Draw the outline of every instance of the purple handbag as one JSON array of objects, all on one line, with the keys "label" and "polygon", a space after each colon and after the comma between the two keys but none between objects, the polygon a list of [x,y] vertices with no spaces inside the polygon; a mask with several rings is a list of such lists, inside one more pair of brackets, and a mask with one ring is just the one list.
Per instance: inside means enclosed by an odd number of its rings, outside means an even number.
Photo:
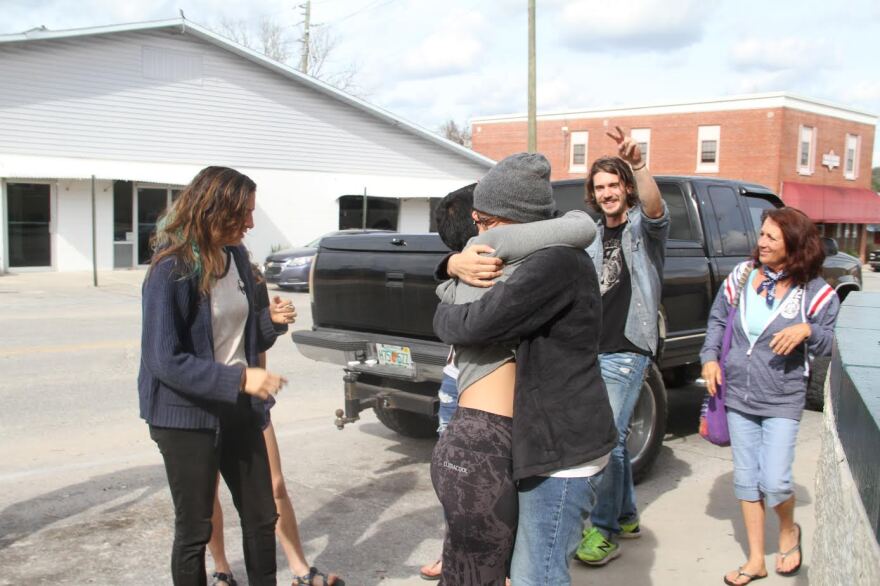
[{"label": "purple handbag", "polygon": [[707,393],[701,408],[699,427],[699,433],[705,439],[716,445],[723,446],[731,445],[725,406],[726,384],[724,369],[724,364],[730,349],[734,324],[740,295],[753,265],[749,265],[740,278],[728,314],[723,337],[719,363],[721,370],[721,384],[717,386],[716,393],[714,397]]},{"label": "purple handbag", "polygon": [[725,408],[724,397],[726,392],[725,385],[725,378],[723,365],[730,349],[733,329],[733,323],[737,309],[737,305],[732,305],[729,310],[728,316],[722,343],[721,353],[719,359],[719,365],[721,365],[721,384],[717,386],[715,396],[706,395],[701,410],[699,432],[702,437],[712,443],[719,446],[730,446],[730,438]]}]

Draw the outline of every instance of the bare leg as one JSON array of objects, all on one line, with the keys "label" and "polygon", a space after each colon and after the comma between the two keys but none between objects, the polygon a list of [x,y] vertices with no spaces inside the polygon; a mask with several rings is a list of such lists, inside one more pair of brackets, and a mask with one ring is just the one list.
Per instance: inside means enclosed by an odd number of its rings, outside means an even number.
[{"label": "bare leg", "polygon": [[[276,534],[287,559],[290,570],[295,576],[306,576],[309,572],[310,568],[302,548],[295,513],[285,485],[281,464],[277,441],[271,421],[264,431],[264,435],[269,461],[273,487],[273,492],[279,517],[276,527]],[[328,574],[329,583],[333,584],[335,580],[335,575]]]},{"label": "bare leg", "polygon": [[[764,557],[764,537],[765,508],[763,501],[740,501],[745,525],[748,537],[749,555],[747,562],[742,566],[741,570],[746,573],[758,576],[763,576],[767,575]],[[744,584],[748,582],[748,578],[741,576],[737,579],[737,570],[727,573],[726,578],[734,584]]]},{"label": "bare leg", "polygon": [[[794,520],[795,496],[793,494],[792,497],[776,506],[775,510],[779,519],[780,530],[779,543],[779,552],[786,552],[798,544],[798,529],[795,525]],[[783,560],[778,554],[776,561],[776,569],[779,571],[790,571],[800,563],[801,557],[799,552],[788,556]]]},{"label": "bare leg", "polygon": [[214,572],[231,574],[230,566],[225,554],[224,532],[224,523],[222,510],[219,499],[219,474],[218,476],[218,486],[215,495],[212,518],[212,534],[207,546],[214,562]]}]

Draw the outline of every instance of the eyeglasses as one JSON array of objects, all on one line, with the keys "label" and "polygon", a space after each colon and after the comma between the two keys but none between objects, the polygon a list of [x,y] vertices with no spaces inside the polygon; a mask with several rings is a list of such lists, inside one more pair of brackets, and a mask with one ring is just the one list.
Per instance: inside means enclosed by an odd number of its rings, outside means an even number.
[{"label": "eyeglasses", "polygon": [[476,226],[481,226],[487,229],[497,221],[495,217],[488,216],[475,212],[476,218],[473,219],[473,224]]}]

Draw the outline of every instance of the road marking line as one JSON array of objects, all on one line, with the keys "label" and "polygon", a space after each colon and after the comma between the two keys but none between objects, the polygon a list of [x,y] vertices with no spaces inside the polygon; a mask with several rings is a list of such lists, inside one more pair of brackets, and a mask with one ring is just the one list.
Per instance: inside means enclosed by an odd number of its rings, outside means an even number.
[{"label": "road marking line", "polygon": [[30,346],[11,348],[0,348],[0,358],[32,354],[76,352],[83,351],[107,349],[136,347],[140,344],[140,340],[134,339],[132,340],[121,340],[68,344],[64,345]]}]

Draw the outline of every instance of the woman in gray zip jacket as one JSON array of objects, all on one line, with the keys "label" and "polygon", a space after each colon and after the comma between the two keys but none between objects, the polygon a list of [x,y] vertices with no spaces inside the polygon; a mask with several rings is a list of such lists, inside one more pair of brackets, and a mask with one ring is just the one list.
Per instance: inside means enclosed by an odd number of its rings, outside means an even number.
[{"label": "woman in gray zip jacket", "polygon": [[[801,211],[789,207],[765,211],[757,247],[752,259],[738,265],[722,285],[711,310],[705,342],[701,351],[702,373],[710,394],[715,395],[724,368],[725,399],[734,465],[734,493],[740,501],[749,543],[749,558],[743,566],[726,574],[723,582],[732,585],[742,585],[767,576],[764,558],[764,534],[765,506],[772,507],[779,518],[780,532],[775,572],[788,577],[797,573],[803,561],[800,526],[794,522],[795,497],[792,488],[792,466],[799,422],[805,403],[810,357],[830,354],[839,301],[835,292],[820,276],[824,253],[816,226]],[[719,365],[722,342],[731,305],[736,305],[730,349]]]}]

